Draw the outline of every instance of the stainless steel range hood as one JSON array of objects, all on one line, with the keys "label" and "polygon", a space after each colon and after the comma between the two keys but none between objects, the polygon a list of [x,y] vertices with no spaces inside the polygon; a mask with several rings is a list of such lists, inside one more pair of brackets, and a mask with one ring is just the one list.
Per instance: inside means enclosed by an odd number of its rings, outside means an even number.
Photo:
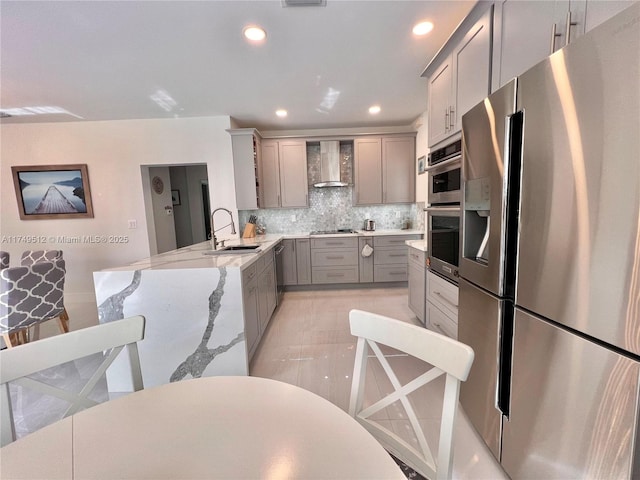
[{"label": "stainless steel range hood", "polygon": [[337,187],[348,186],[348,183],[341,181],[340,174],[340,145],[339,141],[320,141],[320,181],[315,183],[314,182],[314,187]]}]

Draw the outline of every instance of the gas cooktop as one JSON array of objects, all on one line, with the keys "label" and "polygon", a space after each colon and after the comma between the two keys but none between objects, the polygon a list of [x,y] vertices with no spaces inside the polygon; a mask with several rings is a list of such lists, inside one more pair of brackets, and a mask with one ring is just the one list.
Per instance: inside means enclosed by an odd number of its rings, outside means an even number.
[{"label": "gas cooktop", "polygon": [[310,232],[310,235],[327,235],[346,234],[352,234],[357,233],[355,230],[351,229],[335,229],[337,230],[332,230],[314,231]]}]

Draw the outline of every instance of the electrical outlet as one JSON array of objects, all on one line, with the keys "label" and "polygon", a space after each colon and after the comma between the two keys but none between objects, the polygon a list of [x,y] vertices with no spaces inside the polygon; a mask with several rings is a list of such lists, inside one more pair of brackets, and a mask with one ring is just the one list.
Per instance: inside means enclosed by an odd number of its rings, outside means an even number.
[{"label": "electrical outlet", "polygon": [[296,222],[296,215],[294,214],[293,213],[290,217],[290,221],[292,222]]},{"label": "electrical outlet", "polygon": [[397,218],[401,218],[401,213],[400,211],[396,211],[395,213],[395,217]]}]

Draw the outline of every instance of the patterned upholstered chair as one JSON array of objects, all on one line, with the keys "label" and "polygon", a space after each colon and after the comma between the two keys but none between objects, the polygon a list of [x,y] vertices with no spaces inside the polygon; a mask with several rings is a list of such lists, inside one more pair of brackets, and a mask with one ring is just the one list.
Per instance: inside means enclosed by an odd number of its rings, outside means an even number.
[{"label": "patterned upholstered chair", "polygon": [[62,331],[64,332],[61,316],[64,311],[63,295],[65,275],[65,260],[58,260],[54,262],[42,262],[27,266],[11,267],[0,271],[0,331],[8,348],[29,340],[29,328],[42,322],[57,317]]},{"label": "patterned upholstered chair", "polygon": [[2,269],[9,268],[10,262],[10,255],[9,253],[4,251],[0,251],[0,269]]},{"label": "patterned upholstered chair", "polygon": [[63,258],[63,252],[60,250],[27,250],[22,253],[21,260],[20,264],[24,266],[31,265],[35,263],[44,262],[49,262],[61,259]]},{"label": "patterned upholstered chair", "polygon": [[[24,266],[32,265],[36,263],[45,262],[50,262],[63,259],[63,254],[62,250],[27,250],[22,253],[21,260],[21,265]],[[69,332],[69,317],[65,307],[59,319],[59,324],[63,333]]]}]

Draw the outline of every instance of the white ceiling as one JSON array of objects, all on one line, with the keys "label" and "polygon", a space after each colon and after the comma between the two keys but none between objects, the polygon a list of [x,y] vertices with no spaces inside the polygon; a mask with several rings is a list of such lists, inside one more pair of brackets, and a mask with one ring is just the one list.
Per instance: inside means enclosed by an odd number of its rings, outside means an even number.
[{"label": "white ceiling", "polygon": [[[426,108],[426,80],[420,77],[422,70],[473,6],[474,1],[361,1],[327,0],[324,7],[282,7],[280,0],[246,1],[124,1],[34,2],[0,1],[0,109],[54,105],[72,113],[5,118],[2,123],[159,118],[229,115],[242,127],[255,127],[265,130],[410,125]],[[247,43],[242,36],[242,28],[254,22],[267,30],[267,42],[258,46]],[[412,25],[422,19],[432,20],[436,28],[425,37],[417,38],[411,32]],[[151,97],[166,94],[171,98],[163,110]],[[375,117],[368,114],[368,107],[378,103],[383,111]],[[289,116],[282,120],[273,114],[278,107],[288,109]]]}]

